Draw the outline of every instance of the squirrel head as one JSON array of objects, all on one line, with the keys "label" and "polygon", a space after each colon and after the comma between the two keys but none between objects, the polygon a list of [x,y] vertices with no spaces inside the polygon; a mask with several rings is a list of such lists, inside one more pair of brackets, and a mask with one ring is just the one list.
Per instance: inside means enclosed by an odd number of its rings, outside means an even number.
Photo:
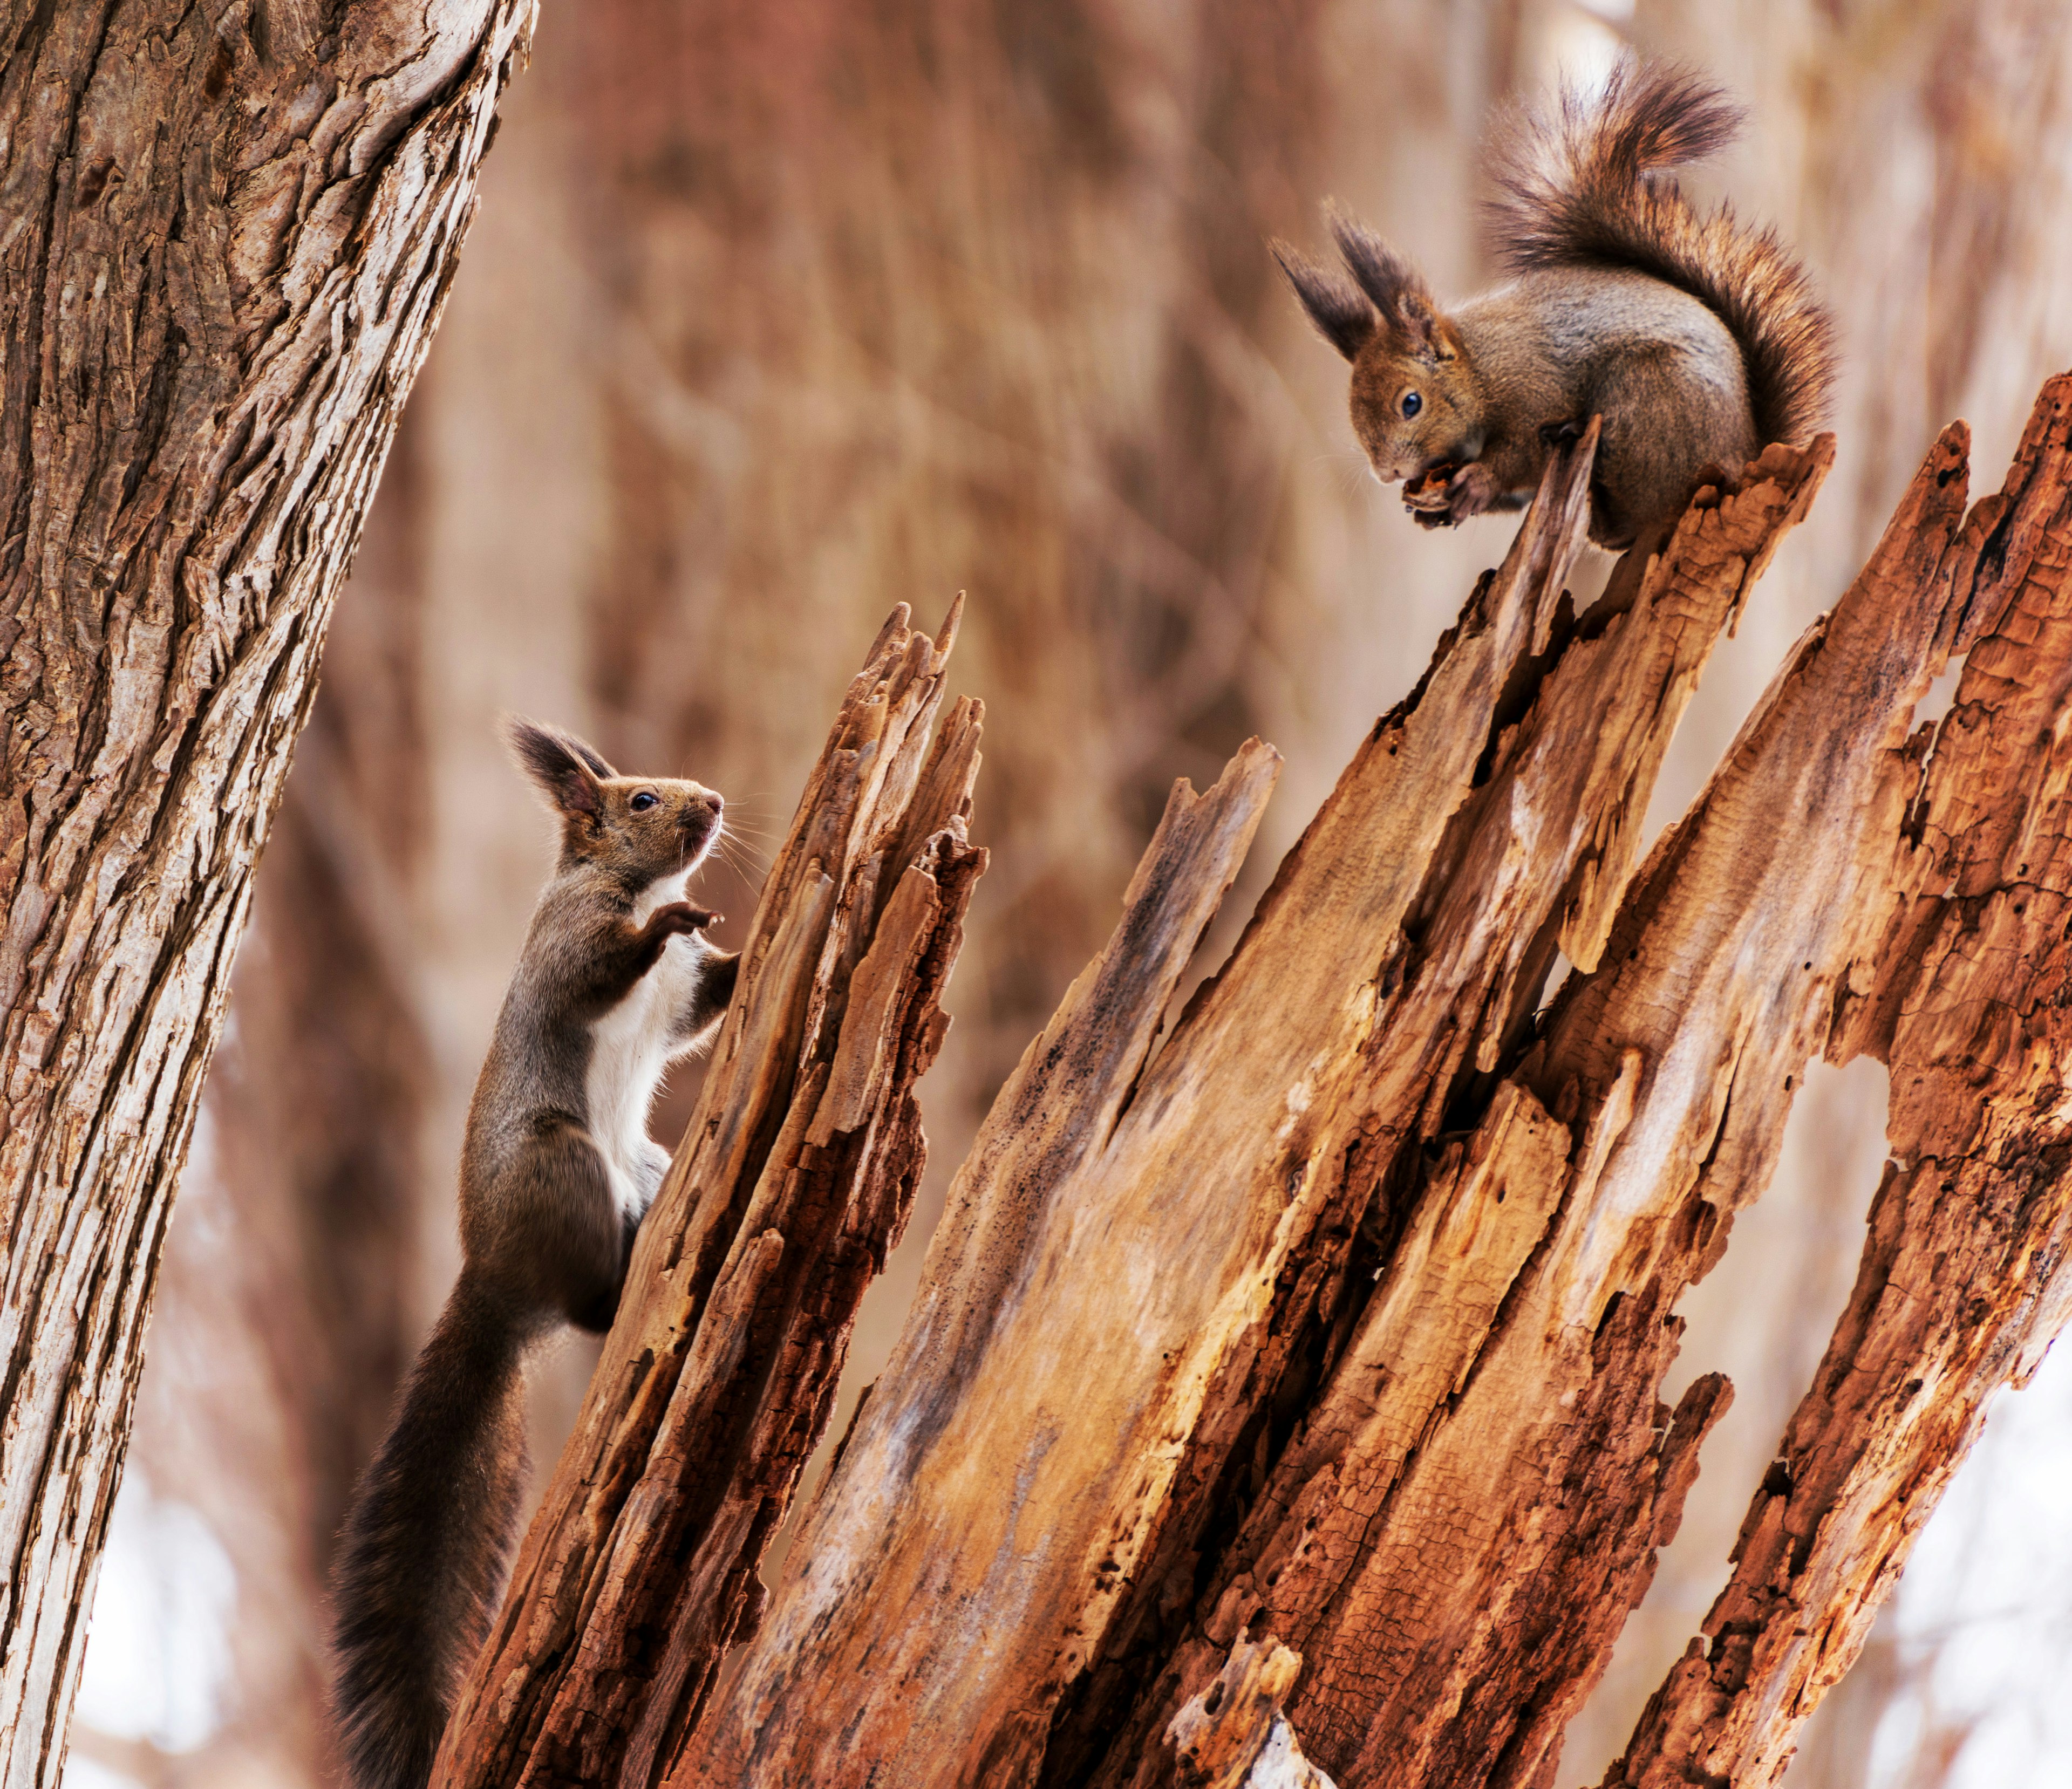
[{"label": "squirrel head", "polygon": [[687,779],[622,777],[595,749],[572,734],[520,718],[508,722],[509,743],[520,765],[532,778],[562,823],[561,870],[589,866],[606,873],[635,895],[663,878],[687,873],[702,860],[722,834],[724,803],[717,793]]},{"label": "squirrel head", "polygon": [[1355,429],[1376,476],[1383,483],[1396,482],[1445,463],[1465,463],[1480,454],[1485,432],[1479,389],[1454,325],[1439,309],[1429,287],[1416,269],[1374,232],[1334,205],[1326,208],[1328,223],[1350,279],[1323,267],[1277,240],[1272,249],[1314,327],[1353,364],[1350,406]]}]

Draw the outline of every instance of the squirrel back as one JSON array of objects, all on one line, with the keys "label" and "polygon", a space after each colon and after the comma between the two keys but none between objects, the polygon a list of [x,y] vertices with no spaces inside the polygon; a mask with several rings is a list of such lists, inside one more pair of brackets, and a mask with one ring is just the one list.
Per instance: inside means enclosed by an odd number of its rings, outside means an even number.
[{"label": "squirrel back", "polygon": [[1758,442],[1801,442],[1827,421],[1835,375],[1834,327],[1804,270],[1771,229],[1743,225],[1725,204],[1707,216],[1694,208],[1665,171],[1711,157],[1738,137],[1745,114],[1721,89],[1687,70],[1626,59],[1615,66],[1601,93],[1592,98],[1566,88],[1550,117],[1520,108],[1500,121],[1489,142],[1488,167],[1496,191],[1485,208],[1489,247],[1499,265],[1515,273],[1573,266],[1629,268],[1681,289],[1703,301],[1726,325],[1741,348]]}]

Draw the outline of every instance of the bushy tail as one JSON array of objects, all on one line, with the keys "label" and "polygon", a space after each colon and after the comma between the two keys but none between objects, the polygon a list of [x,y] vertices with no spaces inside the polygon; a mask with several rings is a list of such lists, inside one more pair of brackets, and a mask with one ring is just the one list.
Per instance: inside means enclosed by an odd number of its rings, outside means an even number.
[{"label": "bushy tail", "polygon": [[1500,125],[1490,143],[1490,167],[1496,191],[1488,208],[1492,250],[1511,272],[1581,263],[1631,267],[1692,294],[1720,315],[1741,345],[1759,440],[1800,442],[1826,420],[1835,374],[1834,327],[1804,270],[1771,231],[1741,226],[1728,208],[1701,216],[1663,171],[1712,155],[1737,134],[1743,113],[1719,87],[1687,71],[1625,58],[1596,98],[1566,89],[1552,116],[1519,111]]},{"label": "bushy tail", "polygon": [[526,1468],[522,1396],[524,1330],[514,1313],[463,1275],[410,1373],[389,1431],[356,1490],[334,1578],[335,1680],[334,1697],[352,1789],[424,1789],[454,1700],[485,1637],[506,1570]]}]

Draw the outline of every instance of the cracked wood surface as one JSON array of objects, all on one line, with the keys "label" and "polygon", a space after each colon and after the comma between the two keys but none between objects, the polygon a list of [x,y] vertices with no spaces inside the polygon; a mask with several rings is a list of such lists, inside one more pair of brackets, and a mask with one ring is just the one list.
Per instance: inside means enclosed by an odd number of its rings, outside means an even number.
[{"label": "cracked wood surface", "polygon": [[[1551,1214],[1484,1336],[1474,1337],[1451,1384],[1412,1384],[1425,1350],[1394,1336],[1347,1351],[1211,1588],[1207,1644],[1230,1623],[1268,1627],[1306,1658],[1288,1711],[1309,1754],[1342,1782],[1536,1784],[1651,1573],[1655,1549],[1672,1535],[1703,1431],[1723,1407],[1725,1382],[1701,1377],[1673,1413],[1655,1401],[1680,1333],[1673,1302],[1723,1250],[1733,1211],[1758,1194],[1773,1170],[1793,1088],[1884,920],[1885,864],[1918,780],[1922,742],[1908,740],[1914,705],[2038,550],[2036,520],[1997,498],[1963,518],[1964,435],[1953,429],[1931,454],[1864,574],[1796,652],[1692,813],[1659,845],[1626,898],[1595,974],[1572,980],[1461,1149],[1506,1195]],[[1454,1198],[1453,1150],[1441,1151],[1428,1185]],[[1469,1285],[1502,1244],[1458,1257]],[[1462,1314],[1441,1310],[1421,1326],[1444,1335]],[[1385,1290],[1366,1321],[1388,1320]]]},{"label": "cracked wood surface", "polygon": [[[861,1783],[882,1769],[913,1783],[1075,1781],[1100,1762],[1125,1770],[1204,1676],[1149,1696],[1217,1522],[1248,1492],[1246,1475],[1286,1438],[1267,1429],[1272,1404],[1309,1396],[1316,1353],[1342,1347],[1377,1264],[1359,1234],[1375,1190],[1437,1132],[1449,1101],[1526,1019],[1559,940],[1587,961],[1600,949],[1661,751],[1715,636],[1819,481],[1829,448],[1770,454],[1734,488],[1704,492],[1662,557],[1631,561],[1607,602],[1578,622],[1560,597],[1586,491],[1593,438],[1556,460],[1503,570],[1484,582],[1415,695],[1379,726],[1281,872],[1229,964],[1195,999],[1149,1068],[1135,1072],[1173,978],[1128,977],[1136,907],[1004,1092],[954,1190],[903,1339],[789,1561],[761,1633],[733,1659],[672,1781]],[[1104,1050],[1102,1074],[1085,1079],[1060,1066]],[[1165,887],[1157,842],[1137,882]]]},{"label": "cracked wood surface", "polygon": [[1161,1743],[1137,1779],[1136,1789],[1335,1789],[1332,1783],[1304,1758],[1281,1705],[1300,1672],[1301,1658],[1268,1636],[1256,1643],[1241,1633],[1215,1680],[1184,1705],[1163,1732]]},{"label": "cracked wood surface", "polygon": [[[1576,1516],[1537,1508],[1532,1489],[1564,1413],[1548,1401],[1593,1376],[1593,1340],[1551,1335],[1536,1345],[1531,1271],[1559,1229],[1572,1161],[1589,1172],[1616,1137],[1554,1120],[1534,1091],[1478,1075],[1523,1047],[1556,927],[1579,964],[1599,960],[1627,862],[1594,846],[1639,812],[1668,733],[1720,627],[1734,615],[1784,528],[1803,513],[1829,459],[1825,442],[1804,454],[1773,449],[1733,494],[1702,493],[1658,559],[1630,556],[1564,652],[1544,665],[1532,703],[1493,758],[1490,779],[1460,811],[1412,923],[1412,989],[1388,1011],[1367,1117],[1381,1234],[1353,1283],[1377,1282],[1318,1343],[1324,1361],[1281,1431],[1253,1420],[1255,1457],[1204,1490],[1205,1508],[1145,1578],[1165,1616],[1111,1639],[1110,1696],[1089,1698],[1076,1722],[1106,1752],[1092,1780],[1126,1783],[1147,1732],[1200,1687],[1238,1630],[1271,1628],[1306,1660],[1289,1713],[1309,1756],[1341,1781],[1478,1781],[1477,1758],[1493,1766],[1511,1740],[1453,1725],[1461,1684],[1486,1674],[1494,1703],[1517,1689],[1520,1637],[1553,1612],[1507,1585],[1531,1556],[1521,1542]],[[1619,1393],[1605,1413],[1606,1475],[1626,1474],[1642,1507],[1626,1528],[1594,1534],[1624,1548],[1604,1597],[1611,1636],[1642,1591],[1655,1548],[1672,1535],[1704,1430],[1725,1407],[1724,1382],[1702,1380],[1676,1422],[1658,1421],[1652,1389]],[[1046,1781],[1074,1781],[1071,1725],[1060,1722]],[[1448,1050],[1428,1083],[1388,1072],[1395,1061]],[[1453,966],[1510,959],[1527,973],[1472,981]],[[1502,1462],[1512,1459],[1523,1512],[1506,1513]],[[1223,1421],[1235,1431],[1257,1392],[1241,1387]],[[1474,1002],[1488,985],[1524,1005]],[[1443,1768],[1420,1753],[1429,1743],[1447,1752]],[[1462,1038],[1464,1005],[1480,1028]],[[1593,1211],[1588,1185],[1573,1209]]]},{"label": "cracked wood surface", "polygon": [[1867,1051],[1890,1066],[1889,1164],[1872,1209],[1859,1276],[1823,1359],[1743,1523],[1731,1577],[1688,1650],[1654,1697],[1605,1784],[1651,1788],[1778,1781],[1800,1725],[1856,1659],[1880,1606],[2004,1384],[2026,1381],[2072,1310],[2072,1109],[2069,971],[2072,971],[2072,758],[2066,726],[2072,656],[2072,378],[2045,386],[2003,493],[1980,504],[1970,535],[1984,541],[1975,561],[1961,549],[1950,574],[1961,644],[1982,629],[1933,744],[1917,735],[1910,751],[1930,753],[1918,794],[1889,832],[1864,841],[1868,869],[1889,868],[1885,919],[1840,992],[1829,1053],[1838,1060]]},{"label": "cracked wood surface", "polygon": [[[2062,830],[2072,615],[2064,615],[2066,390],[2049,388],[2006,489],[1965,512],[1966,433],[1945,432],[1852,588],[1797,646],[1695,807],[1633,871],[1632,829],[1703,660],[1825,472],[1832,444],[1779,450],[1700,493],[1659,550],[1632,554],[1581,618],[1559,594],[1581,518],[1593,441],[1556,458],[1503,568],[1482,582],[1414,695],[1377,726],[1277,876],[1232,956],[1158,1042],[1168,1004],[1250,841],[1276,760],[1254,742],[1204,795],[1181,784],[1126,895],[1122,922],[1003,1090],[956,1183],[901,1339],[762,1608],[726,1551],[679,1597],[668,1547],[639,1534],[612,1583],[668,1584],[585,1632],[558,1615],[593,1592],[549,1585],[530,1645],[557,1671],[571,1647],[596,1691],[535,1723],[508,1781],[574,1781],[607,1766],[638,1783],[1054,1785],[1307,1780],[1544,1789],[1560,1738],[1646,1585],[1731,1388],[1707,1374],[1671,1412],[1659,1399],[1681,1335],[1675,1302],[1723,1252],[1733,1213],[1762,1191],[1807,1060],[1872,1048],[1894,1065],[1896,1170],[1879,1199],[1857,1298],[1745,1532],[1736,1581],[1635,1738],[1634,1783],[1697,1783],[1780,1765],[1793,1729],[1844,1665],[1997,1384],[2030,1370],[2072,1302],[2064,1212]],[[695,1263],[734,1238],[742,1304],[788,1254],[721,1199]],[[1946,663],[1977,644],[1934,752],[1913,711]],[[1533,1006],[1558,947],[1579,966],[1545,1013]],[[587,1491],[609,1520],[631,1478],[598,1470]],[[697,1481],[683,1449],[653,1490]]]},{"label": "cracked wood surface", "polygon": [[57,1783],[97,1561],[120,1470],[161,1240],[262,845],[312,693],[325,628],[401,411],[441,312],[503,87],[529,36],[530,0],[361,0],[320,38],[307,7],[179,7],[153,0],[6,1],[0,9],[0,686],[6,724],[0,796],[1,1170],[9,1243],[0,1335],[6,1372],[0,1444],[0,1785]]},{"label": "cracked wood surface", "polygon": [[849,689],[764,889],[700,1105],[637,1244],[625,1297],[578,1421],[523,1548],[509,1598],[451,1720],[434,1779],[443,1784],[654,1783],[698,1714],[725,1648],[755,1631],[763,1591],[756,1571],[828,1419],[858,1302],[902,1232],[927,1154],[913,1091],[948,1028],[938,1001],[958,952],[963,917],[986,855],[965,841],[983,710],[968,697],[957,702],[930,745],[961,597],[938,643],[908,628],[903,604],[888,623]]}]

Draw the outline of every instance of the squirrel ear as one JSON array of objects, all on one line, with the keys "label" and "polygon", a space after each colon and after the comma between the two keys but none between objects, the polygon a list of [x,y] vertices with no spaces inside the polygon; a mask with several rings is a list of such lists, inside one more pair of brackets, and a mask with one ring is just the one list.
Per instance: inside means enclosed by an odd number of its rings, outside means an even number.
[{"label": "squirrel ear", "polygon": [[1268,245],[1313,324],[1326,341],[1350,361],[1375,331],[1376,323],[1372,307],[1357,290],[1276,238]]},{"label": "squirrel ear", "polygon": [[1327,222],[1348,269],[1378,313],[1382,325],[1403,337],[1412,351],[1435,356],[1440,351],[1441,318],[1433,294],[1418,270],[1378,235],[1334,203],[1326,207]]},{"label": "squirrel ear", "polygon": [[565,815],[594,817],[602,810],[599,779],[614,777],[617,773],[596,751],[574,735],[515,716],[507,726],[510,745],[519,763],[539,784],[557,810]]}]

